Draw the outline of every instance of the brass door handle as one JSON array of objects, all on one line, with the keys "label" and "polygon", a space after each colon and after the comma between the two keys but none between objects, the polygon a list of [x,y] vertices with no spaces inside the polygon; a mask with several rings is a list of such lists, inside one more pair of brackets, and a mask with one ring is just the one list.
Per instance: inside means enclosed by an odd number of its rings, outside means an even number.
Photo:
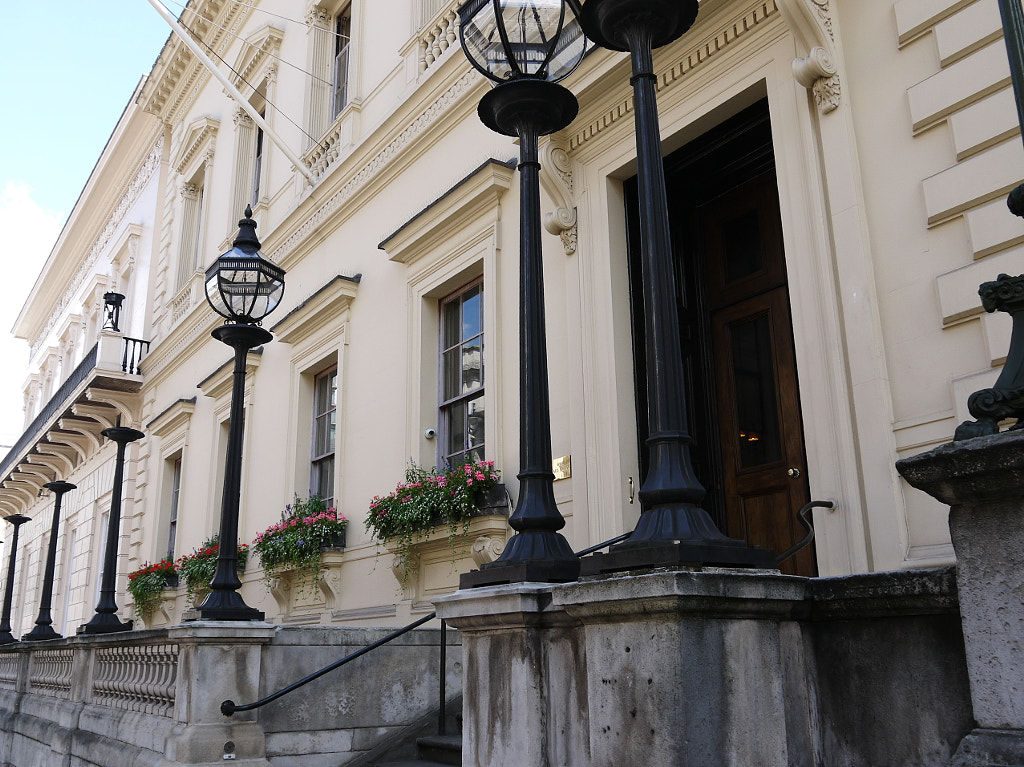
[{"label": "brass door handle", "polygon": [[795,479],[801,477],[802,474],[799,468],[794,468],[787,469],[787,475],[791,478]]}]

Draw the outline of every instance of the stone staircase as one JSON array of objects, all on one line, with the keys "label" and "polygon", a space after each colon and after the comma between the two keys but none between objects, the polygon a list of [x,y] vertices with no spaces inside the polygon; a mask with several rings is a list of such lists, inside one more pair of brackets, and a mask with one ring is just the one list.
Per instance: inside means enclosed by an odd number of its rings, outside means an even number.
[{"label": "stone staircase", "polygon": [[462,735],[441,735],[424,736],[416,740],[417,758],[411,760],[391,761],[378,763],[378,767],[443,767],[447,765],[453,765],[457,767],[462,764]]}]

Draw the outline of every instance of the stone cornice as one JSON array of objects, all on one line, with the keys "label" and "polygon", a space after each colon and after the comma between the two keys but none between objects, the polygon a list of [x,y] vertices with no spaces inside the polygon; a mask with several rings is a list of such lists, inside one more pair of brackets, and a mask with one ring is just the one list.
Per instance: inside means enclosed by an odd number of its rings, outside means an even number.
[{"label": "stone cornice", "polygon": [[279,342],[291,344],[300,343],[325,324],[345,323],[350,305],[357,295],[360,276],[350,277],[338,275],[293,309],[275,325],[271,329]]},{"label": "stone cornice", "polygon": [[[658,75],[658,89],[659,93],[677,86],[697,69],[706,66],[708,62],[731,50],[732,44],[747,37],[780,13],[776,0],[760,0],[740,16],[717,28],[698,42],[683,48],[670,66]],[[631,119],[633,109],[632,94],[624,92],[623,97],[597,115],[593,115],[566,131],[569,152],[575,151],[617,124],[624,119]],[[687,41],[685,36],[681,42]]]},{"label": "stone cornice", "polygon": [[[212,76],[173,32],[160,54],[144,86],[138,101],[144,110],[156,115],[166,122],[174,124],[176,117],[183,112]],[[238,35],[239,29],[251,12],[251,4],[218,0],[199,0],[190,3],[179,19],[182,25],[196,33],[218,56],[222,56]]]},{"label": "stone cornice", "polygon": [[501,197],[510,187],[517,164],[515,160],[505,163],[495,159],[490,159],[391,235],[378,246],[386,252],[391,260],[403,263],[411,263],[452,233],[460,231],[468,222],[480,219],[486,211],[495,209]]},{"label": "stone cornice", "polygon": [[[337,163],[332,173],[304,204],[295,209],[287,222],[264,240],[264,253],[287,270],[324,236],[340,226],[359,208],[358,200],[378,190],[416,161],[429,144],[424,138],[447,124],[464,119],[476,106],[475,93],[486,88],[486,80],[473,70],[453,67],[452,71],[435,73],[431,81],[441,87],[427,90],[418,99],[406,101],[412,108],[394,116],[380,130],[378,139],[365,141],[353,156]],[[315,232],[318,236],[315,241],[311,236]]]},{"label": "stone cornice", "polygon": [[208,117],[201,117],[190,124],[171,162],[172,168],[179,174],[185,174],[195,157],[213,143],[219,128],[219,121]]},{"label": "stone cornice", "polygon": [[127,185],[117,203],[111,211],[102,229],[59,300],[55,303],[43,328],[31,340],[31,359],[35,356],[57,321],[86,281],[86,276],[94,267],[100,255],[104,253],[127,213],[137,201],[159,166],[163,151],[163,140],[161,136],[136,173],[127,181]]},{"label": "stone cornice", "polygon": [[282,41],[284,32],[278,28],[268,25],[247,37],[233,67],[232,83],[237,88],[241,88],[249,83],[254,87],[258,87],[259,83],[253,82],[252,78],[255,72],[260,71],[268,60],[277,55]]}]

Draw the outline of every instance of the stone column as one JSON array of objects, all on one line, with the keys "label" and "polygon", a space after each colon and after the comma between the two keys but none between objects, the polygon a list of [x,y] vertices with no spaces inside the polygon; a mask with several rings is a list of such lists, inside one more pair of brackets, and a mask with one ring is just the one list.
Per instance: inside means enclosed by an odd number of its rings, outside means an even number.
[{"label": "stone column", "polygon": [[1024,766],[1024,431],[1012,431],[948,444],[897,463],[897,469],[909,483],[950,506],[949,526],[957,561],[957,581],[974,714],[978,727],[964,738],[951,763],[957,767]]}]

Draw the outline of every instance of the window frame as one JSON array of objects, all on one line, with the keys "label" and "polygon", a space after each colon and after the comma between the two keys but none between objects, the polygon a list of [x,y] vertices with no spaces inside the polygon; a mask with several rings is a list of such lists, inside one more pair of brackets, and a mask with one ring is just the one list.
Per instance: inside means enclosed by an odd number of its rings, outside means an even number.
[{"label": "window frame", "polygon": [[[337,451],[339,372],[338,364],[334,364],[313,376],[311,427],[309,496],[317,495],[329,506],[335,506],[335,478]],[[321,385],[326,381],[334,382],[328,384],[330,393],[327,398],[325,408],[321,410]],[[328,439],[328,433],[322,430],[321,424],[333,415],[333,428]],[[318,453],[316,448],[321,441],[325,447],[324,452]]]},{"label": "window frame", "polygon": [[[484,460],[486,453],[487,416],[486,397],[485,352],[486,342],[484,281],[481,275],[438,300],[438,421],[439,427],[438,460],[443,465],[459,465],[469,459]],[[480,360],[479,383],[470,389],[464,389],[463,368],[459,363],[455,369],[459,379],[458,392],[452,396],[446,396],[446,386],[449,371],[446,367],[446,355],[452,354],[458,362],[463,359],[463,354],[453,354],[474,342],[478,342]],[[483,409],[481,415],[484,439],[475,444],[471,444],[471,416],[467,409],[463,417],[461,432],[463,436],[461,449],[453,449],[453,417],[457,407],[483,399]],[[464,311],[467,294],[474,290],[479,300],[476,319],[477,331],[466,338],[465,331],[466,326]],[[450,344],[446,343],[449,325],[446,309],[455,303],[459,303],[459,323],[458,340]]]}]

